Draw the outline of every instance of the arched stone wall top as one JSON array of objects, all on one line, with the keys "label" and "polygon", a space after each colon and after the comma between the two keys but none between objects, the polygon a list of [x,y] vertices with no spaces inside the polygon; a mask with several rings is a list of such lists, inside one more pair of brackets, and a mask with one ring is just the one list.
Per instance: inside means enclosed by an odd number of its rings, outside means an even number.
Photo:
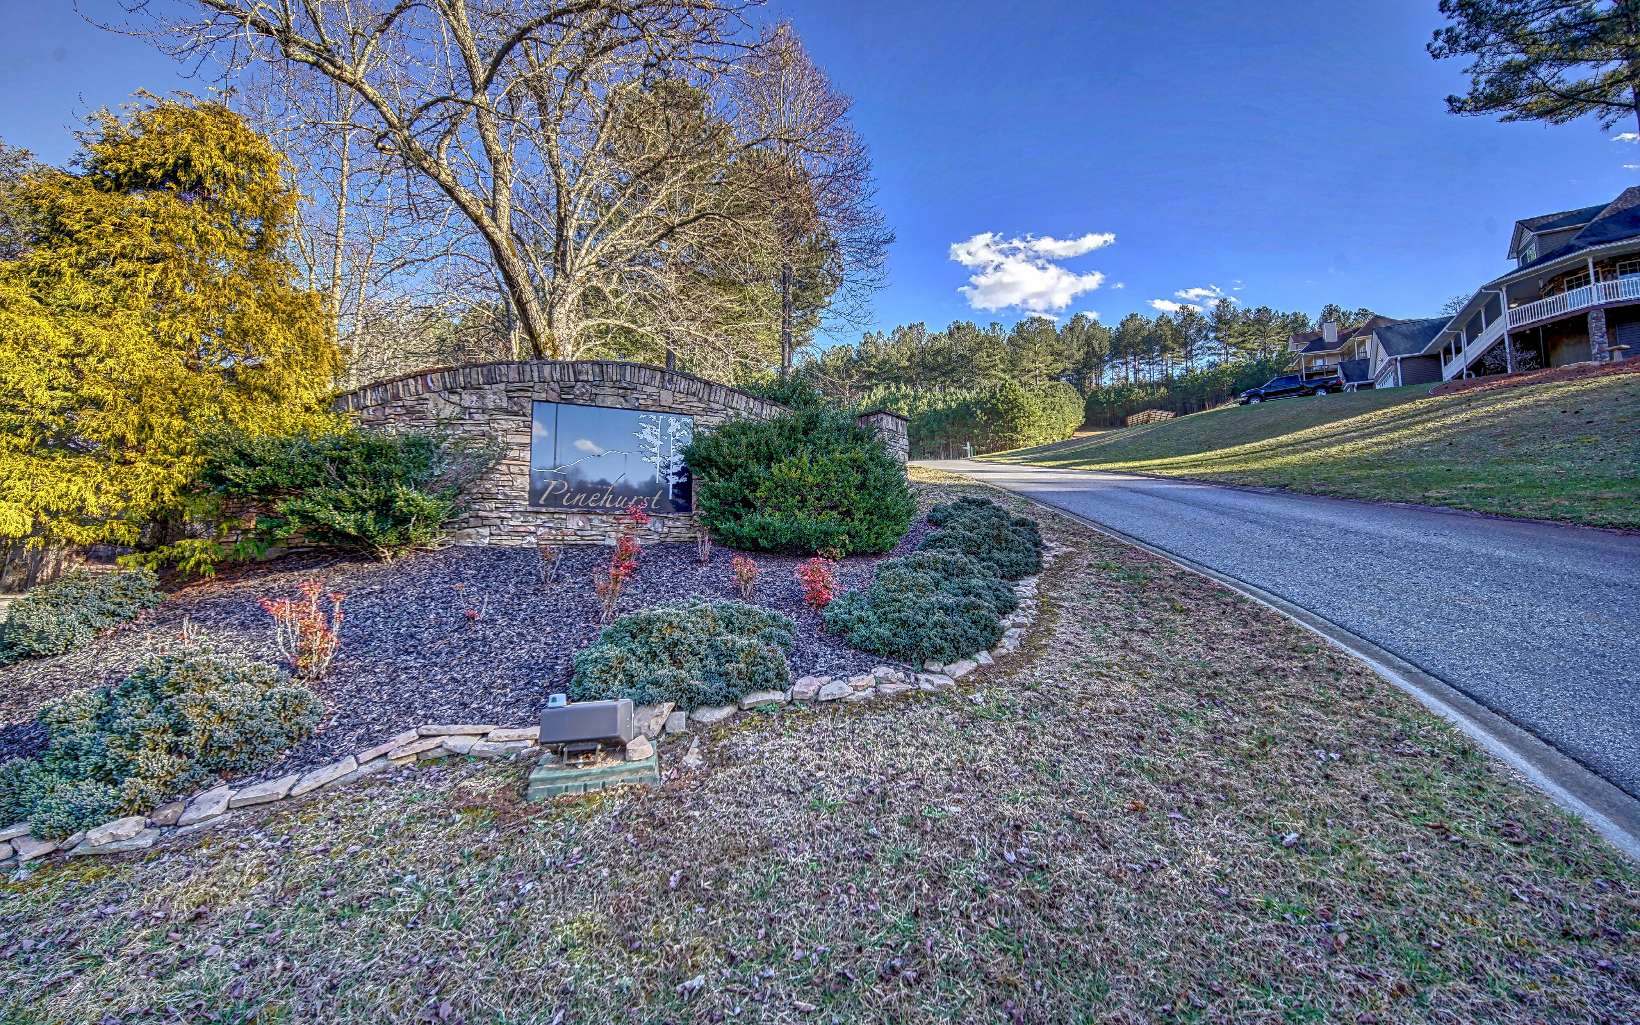
[{"label": "arched stone wall top", "polygon": [[562,361],[536,360],[477,364],[431,370],[371,383],[337,397],[332,406],[339,412],[358,412],[435,393],[520,385],[551,384],[562,386],[625,386],[690,398],[714,407],[738,411],[755,418],[769,418],[785,411],[783,406],[732,387],[682,372],[643,364],[620,361]]}]

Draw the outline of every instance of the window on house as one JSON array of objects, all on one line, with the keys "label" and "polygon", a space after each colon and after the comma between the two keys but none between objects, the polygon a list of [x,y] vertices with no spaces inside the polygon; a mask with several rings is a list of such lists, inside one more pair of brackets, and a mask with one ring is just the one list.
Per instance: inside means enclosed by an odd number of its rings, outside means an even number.
[{"label": "window on house", "polygon": [[1569,291],[1586,286],[1591,283],[1589,274],[1585,271],[1577,274],[1570,275],[1565,278],[1563,287],[1565,291]]},{"label": "window on house", "polygon": [[1640,276],[1640,259],[1631,259],[1617,262],[1614,275],[1618,278],[1626,278]]}]

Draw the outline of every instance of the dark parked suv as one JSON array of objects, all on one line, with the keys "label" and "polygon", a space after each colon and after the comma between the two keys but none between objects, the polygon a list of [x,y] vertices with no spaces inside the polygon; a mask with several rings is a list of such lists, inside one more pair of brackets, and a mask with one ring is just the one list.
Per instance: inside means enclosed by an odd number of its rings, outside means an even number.
[{"label": "dark parked suv", "polygon": [[1342,391],[1342,380],[1336,377],[1305,381],[1301,375],[1285,375],[1243,392],[1239,399],[1240,404],[1258,403],[1264,400],[1295,396],[1322,395]]}]

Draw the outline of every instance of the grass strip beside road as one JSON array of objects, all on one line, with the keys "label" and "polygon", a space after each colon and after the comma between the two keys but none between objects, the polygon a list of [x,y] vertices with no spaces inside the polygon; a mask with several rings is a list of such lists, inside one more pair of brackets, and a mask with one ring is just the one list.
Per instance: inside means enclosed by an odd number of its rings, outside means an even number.
[{"label": "grass strip beside road", "polygon": [[1107,432],[1053,446],[986,456],[1009,463],[1154,474],[1342,497],[1419,503],[1496,514],[1619,528],[1640,528],[1640,373],[1430,397],[1423,387],[1282,400],[1200,413],[1159,424]]},{"label": "grass strip beside road", "polygon": [[[605,1022],[1623,1022],[1640,1016],[1640,878],[1635,867],[1390,684],[1280,616],[1158,558],[1049,515],[1044,532],[1068,549],[1043,579],[1044,614],[1021,655],[982,670],[959,691],[887,704],[762,712],[702,733],[703,770],[680,768],[686,737],[662,744],[665,785],[540,806],[522,804],[523,767],[443,766],[246,819],[166,855],[70,862],[0,886],[0,1021]],[[924,501],[967,489],[924,475]]]}]

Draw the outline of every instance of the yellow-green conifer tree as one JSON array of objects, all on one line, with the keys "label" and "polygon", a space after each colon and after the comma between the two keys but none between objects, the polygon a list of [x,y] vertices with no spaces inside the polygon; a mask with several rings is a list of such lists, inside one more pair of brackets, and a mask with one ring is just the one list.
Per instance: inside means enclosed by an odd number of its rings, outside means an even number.
[{"label": "yellow-green conifer tree", "polygon": [[92,118],[77,171],[34,169],[16,182],[14,199],[29,211],[27,234],[0,265],[0,539],[30,538],[53,545],[132,541],[147,519],[171,507],[199,464],[201,440],[215,430],[236,428],[258,433],[294,430],[321,424],[339,362],[318,295],[301,288],[288,251],[296,200],[279,152],[231,111],[219,104],[160,101],[141,106],[125,120],[105,111]]}]

